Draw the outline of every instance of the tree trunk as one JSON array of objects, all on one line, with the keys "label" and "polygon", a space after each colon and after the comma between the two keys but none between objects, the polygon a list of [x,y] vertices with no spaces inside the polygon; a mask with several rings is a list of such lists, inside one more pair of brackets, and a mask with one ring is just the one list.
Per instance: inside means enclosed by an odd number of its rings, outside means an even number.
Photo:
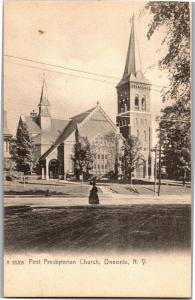
[{"label": "tree trunk", "polygon": [[186,170],[184,170],[183,175],[183,182],[182,180],[183,183],[183,187],[185,185],[186,181]]},{"label": "tree trunk", "polygon": [[77,171],[75,172],[76,178],[76,180],[79,180],[79,172]]},{"label": "tree trunk", "polygon": [[116,157],[115,162],[115,178],[118,179],[118,160]]},{"label": "tree trunk", "polygon": [[132,173],[130,172],[129,179],[130,179],[130,183],[132,186]]}]

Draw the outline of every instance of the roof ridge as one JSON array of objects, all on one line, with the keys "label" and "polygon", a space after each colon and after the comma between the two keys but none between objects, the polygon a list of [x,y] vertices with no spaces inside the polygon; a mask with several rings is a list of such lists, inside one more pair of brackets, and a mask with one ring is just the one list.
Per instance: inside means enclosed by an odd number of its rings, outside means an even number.
[{"label": "roof ridge", "polygon": [[73,116],[73,117],[70,118],[73,119],[82,115],[86,113],[87,114],[94,110],[96,107],[96,106],[92,108],[85,111],[83,111],[83,112]]}]

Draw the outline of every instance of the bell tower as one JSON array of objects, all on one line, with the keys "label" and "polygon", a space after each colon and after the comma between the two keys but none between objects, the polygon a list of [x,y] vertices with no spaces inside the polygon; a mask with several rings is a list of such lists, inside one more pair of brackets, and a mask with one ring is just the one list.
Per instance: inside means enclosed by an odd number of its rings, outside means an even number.
[{"label": "bell tower", "polygon": [[135,34],[134,16],[133,15],[130,36],[126,60],[124,72],[122,78],[116,87],[118,100],[117,105],[118,104],[116,121],[122,135],[126,138],[132,135],[137,136],[141,145],[142,149],[142,153],[144,157],[144,162],[137,168],[135,176],[139,178],[147,178],[151,176],[151,135],[152,137],[151,127],[150,94],[151,84],[143,74],[141,68],[141,62]]}]

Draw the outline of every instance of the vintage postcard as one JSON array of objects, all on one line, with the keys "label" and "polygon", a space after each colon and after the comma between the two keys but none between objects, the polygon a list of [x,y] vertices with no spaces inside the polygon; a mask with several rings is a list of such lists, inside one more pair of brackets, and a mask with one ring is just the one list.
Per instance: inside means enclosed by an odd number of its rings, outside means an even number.
[{"label": "vintage postcard", "polygon": [[7,0],[4,4],[3,74],[4,118],[3,142],[4,146],[3,182],[4,190],[4,296],[13,297],[191,297],[191,292],[191,86],[191,6],[190,2],[168,1],[137,2],[124,0],[80,1],[29,0],[25,1]]}]

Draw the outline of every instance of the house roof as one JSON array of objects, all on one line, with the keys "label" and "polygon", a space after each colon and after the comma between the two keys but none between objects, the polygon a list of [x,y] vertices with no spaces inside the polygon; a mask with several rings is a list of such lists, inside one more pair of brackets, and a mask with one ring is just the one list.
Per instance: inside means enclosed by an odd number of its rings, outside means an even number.
[{"label": "house roof", "polygon": [[95,107],[93,107],[93,108],[86,111],[80,114],[73,116],[67,124],[62,132],[51,147],[42,155],[40,159],[45,159],[53,150],[54,149],[71,135],[76,129],[77,128],[77,124],[79,124],[85,120],[90,114],[91,113],[97,108]]}]

